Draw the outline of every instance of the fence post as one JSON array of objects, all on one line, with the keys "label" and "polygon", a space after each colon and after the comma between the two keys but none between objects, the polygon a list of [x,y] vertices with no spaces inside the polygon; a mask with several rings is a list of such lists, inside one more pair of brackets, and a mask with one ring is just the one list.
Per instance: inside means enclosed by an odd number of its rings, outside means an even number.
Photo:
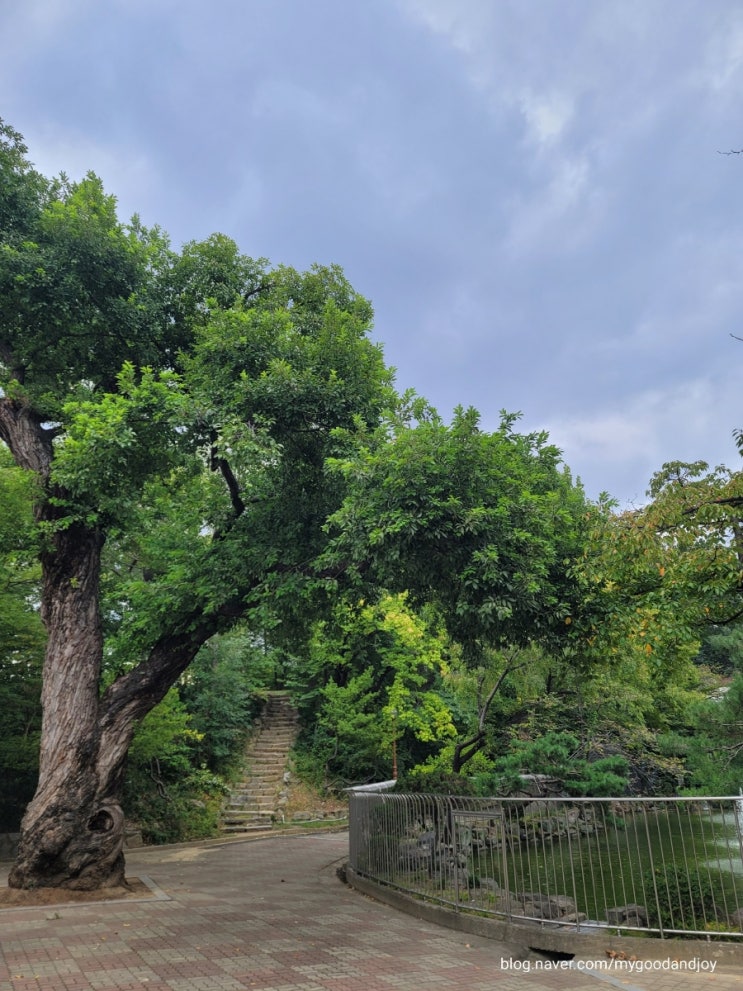
[{"label": "fence post", "polygon": [[507,859],[506,838],[505,819],[506,809],[502,807],[500,818],[501,828],[501,849],[502,871],[502,884],[505,895],[505,904],[509,921],[513,920],[512,919],[510,888],[510,884],[507,867],[508,863]]},{"label": "fence post", "polygon": [[648,821],[647,816],[647,807],[644,803],[642,807],[643,813],[643,818],[645,829],[650,869],[650,873],[652,880],[657,916],[658,916],[658,925],[660,938],[664,938],[663,921],[661,915],[661,911],[655,869],[655,865]]}]

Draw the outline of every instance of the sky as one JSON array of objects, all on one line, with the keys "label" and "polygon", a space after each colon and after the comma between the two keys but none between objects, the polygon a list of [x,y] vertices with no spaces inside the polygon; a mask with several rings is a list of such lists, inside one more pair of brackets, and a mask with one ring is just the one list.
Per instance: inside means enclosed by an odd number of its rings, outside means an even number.
[{"label": "sky", "polygon": [[743,422],[743,238],[743,155],[724,154],[743,149],[743,4],[738,0],[209,0],[0,0],[0,115],[24,135],[32,162],[46,175],[98,173],[126,219],[134,213],[168,231],[175,247],[218,230],[234,238],[244,253],[304,269],[314,262],[340,264],[354,287],[375,305],[375,330],[400,389],[413,388],[448,418],[458,404],[477,407],[485,429],[497,428],[500,410],[523,413],[520,430],[546,430],[592,499],[605,490],[624,506],[641,505],[652,474],[674,459],[741,467],[733,433]]}]

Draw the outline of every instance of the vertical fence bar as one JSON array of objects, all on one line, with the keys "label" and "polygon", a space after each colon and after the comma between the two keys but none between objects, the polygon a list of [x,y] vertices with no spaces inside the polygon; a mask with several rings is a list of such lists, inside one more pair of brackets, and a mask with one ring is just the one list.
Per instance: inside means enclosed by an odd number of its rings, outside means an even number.
[{"label": "vertical fence bar", "polygon": [[591,926],[650,931],[661,935],[743,936],[743,804],[739,798],[689,799],[467,798],[352,791],[350,795],[349,864],[357,874],[463,911],[471,909],[506,918],[530,920],[540,925],[569,924],[560,918],[576,909],[573,923],[578,930],[587,913]]},{"label": "vertical fence bar", "polygon": [[647,847],[649,854],[650,874],[657,915],[659,932],[662,939],[664,935],[663,922],[661,914],[661,906],[658,891],[657,879],[655,869],[649,826],[647,819],[647,806],[643,804],[643,824],[647,840]]}]

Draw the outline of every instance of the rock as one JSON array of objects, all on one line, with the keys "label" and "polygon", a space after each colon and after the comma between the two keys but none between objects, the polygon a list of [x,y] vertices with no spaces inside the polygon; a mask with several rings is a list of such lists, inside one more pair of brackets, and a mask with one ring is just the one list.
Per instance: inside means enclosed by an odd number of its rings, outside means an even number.
[{"label": "rock", "polygon": [[576,911],[576,905],[573,899],[565,895],[546,895],[539,892],[517,892],[513,898],[523,907],[521,912],[517,911],[513,914],[523,914],[530,917],[555,920],[564,918],[568,916],[573,916],[573,922]]},{"label": "rock", "polygon": [[567,915],[571,913],[575,913],[577,907],[575,901],[570,896],[563,895],[550,896],[550,901],[559,908],[563,915]]},{"label": "rock", "polygon": [[626,925],[636,927],[648,927],[648,916],[647,909],[643,906],[635,903],[631,903],[626,905],[607,909],[607,920],[610,925]]},{"label": "rock", "polygon": [[549,903],[537,903],[528,901],[523,903],[522,910],[513,914],[522,915],[529,918],[544,919],[556,919],[560,918],[559,910],[549,905]]},{"label": "rock", "polygon": [[480,889],[490,891],[496,894],[500,892],[501,888],[498,882],[494,878],[486,877],[480,877],[479,882]]},{"label": "rock", "polygon": [[415,838],[400,839],[398,847],[400,865],[409,870],[416,870],[431,863],[432,851],[430,844],[422,842]]},{"label": "rock", "polygon": [[522,906],[524,915],[535,918],[552,919],[559,919],[563,914],[554,897],[544,895],[538,892],[523,892],[517,894],[516,897]]}]

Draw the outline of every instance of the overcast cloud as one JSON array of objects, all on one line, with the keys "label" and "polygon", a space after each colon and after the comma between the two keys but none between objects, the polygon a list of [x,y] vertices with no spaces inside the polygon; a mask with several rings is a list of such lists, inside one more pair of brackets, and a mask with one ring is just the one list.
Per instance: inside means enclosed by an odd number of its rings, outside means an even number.
[{"label": "overcast cloud", "polygon": [[403,388],[415,387],[448,417],[456,404],[475,405],[488,429],[496,426],[500,409],[523,411],[524,429],[546,428],[592,497],[606,489],[623,503],[642,501],[650,476],[665,460],[702,460],[739,467],[732,429],[742,425],[743,345],[730,336],[743,334],[743,156],[717,153],[743,147],[743,7],[738,0],[211,0],[0,0],[0,115],[25,135],[33,162],[46,174],[98,172],[123,212],[167,229],[176,245],[219,229],[235,238],[246,253],[301,267],[336,261],[376,308],[376,335]]}]

